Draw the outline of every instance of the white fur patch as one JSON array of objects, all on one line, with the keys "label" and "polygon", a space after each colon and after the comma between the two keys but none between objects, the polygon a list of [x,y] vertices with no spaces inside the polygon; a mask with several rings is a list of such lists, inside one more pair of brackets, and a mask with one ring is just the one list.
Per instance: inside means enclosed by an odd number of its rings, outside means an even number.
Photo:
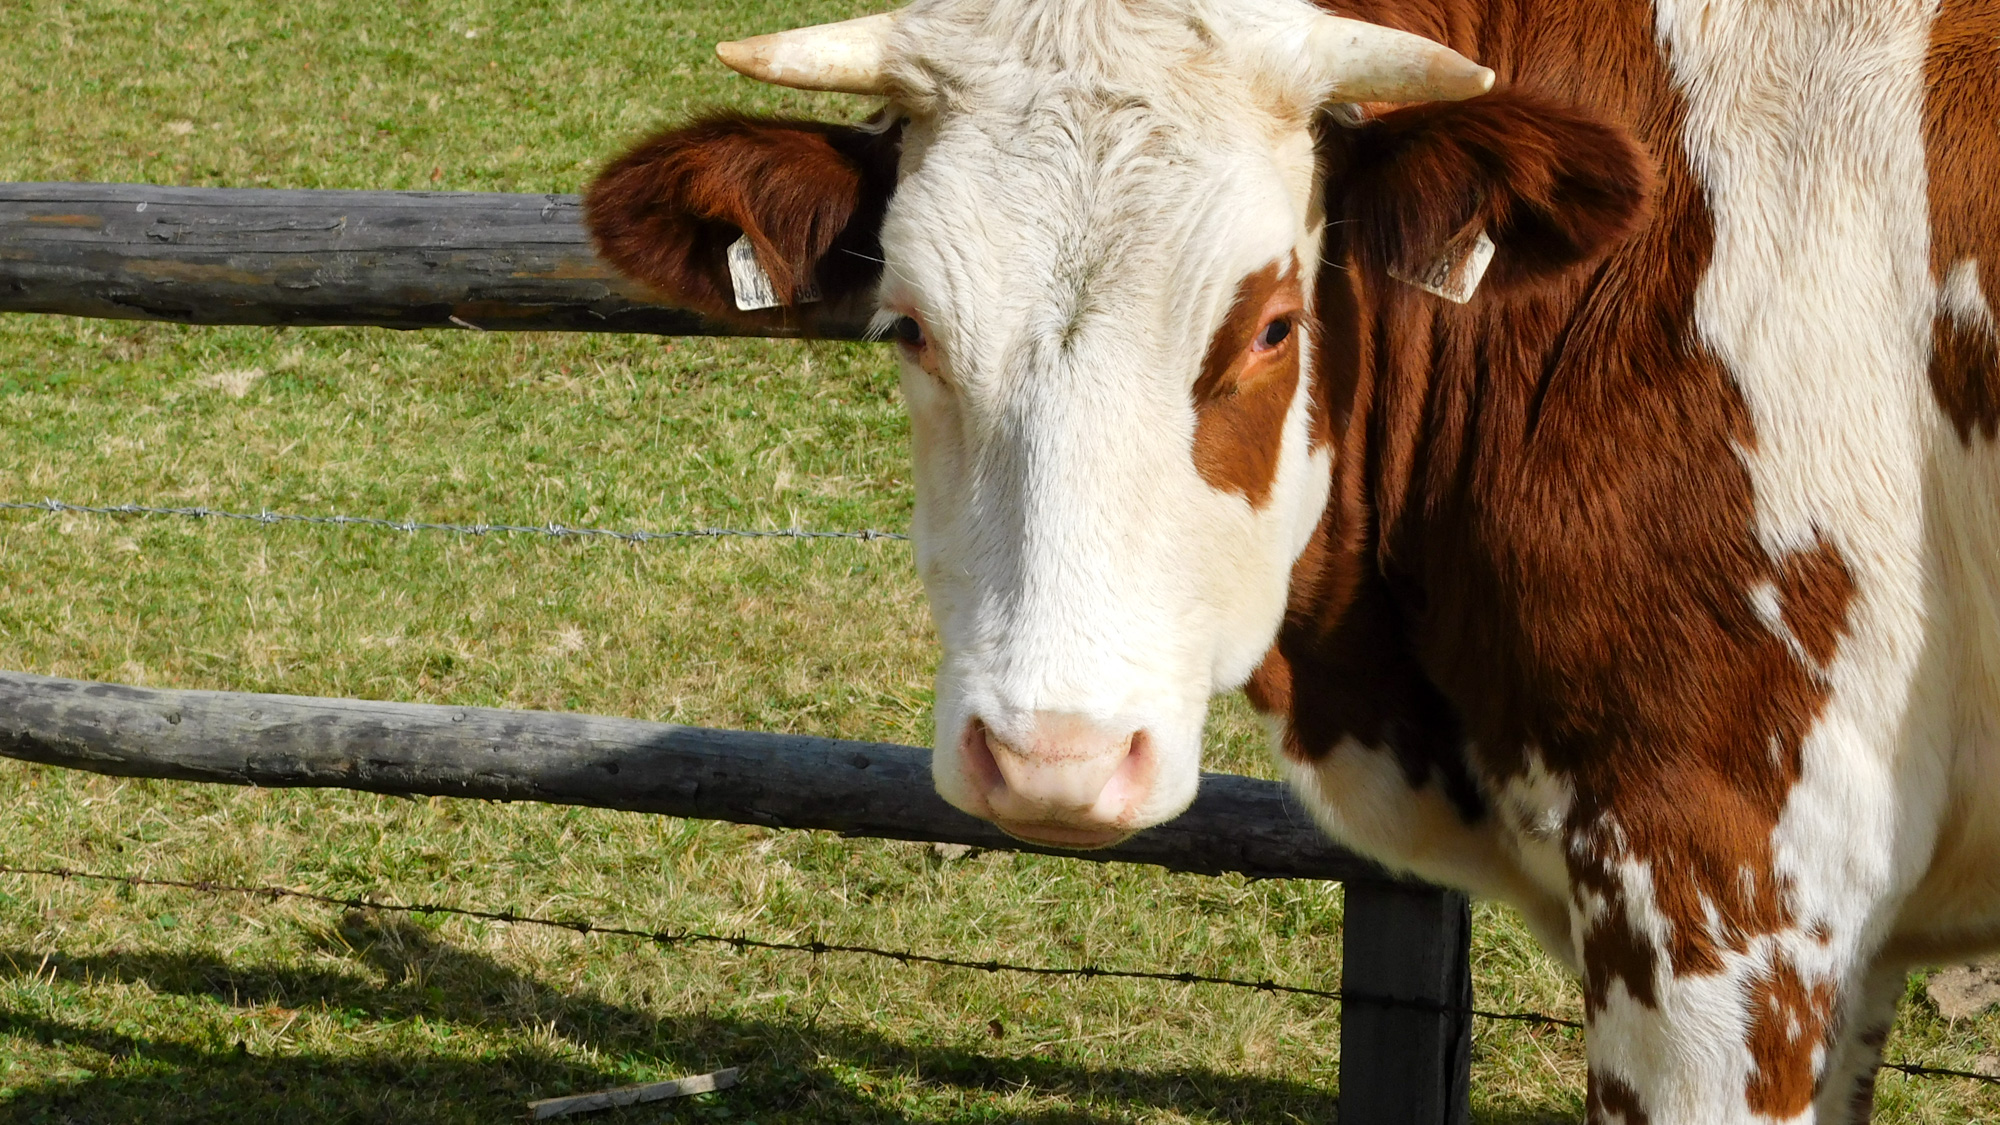
[{"label": "white fur patch", "polygon": [[[1696,335],[1728,366],[1748,410],[1755,436],[1739,453],[1752,481],[1757,536],[1772,561],[1825,543],[1837,550],[1855,585],[1845,635],[1826,673],[1830,699],[1803,746],[1803,770],[1773,834],[1775,860],[1793,916],[1823,926],[1824,945],[1794,933],[1763,939],[1719,977],[1671,980],[1653,1031],[1638,1013],[1621,1032],[1592,1038],[1593,1062],[1615,1049],[1617,1069],[1640,1090],[1655,1121],[1745,1120],[1743,1061],[1714,1055],[1713,1042],[1741,1044],[1741,981],[1782,952],[1812,983],[1830,980],[1850,990],[1893,924],[1893,895],[1913,884],[1928,855],[1950,741],[1921,679],[1934,590],[1926,528],[1928,464],[1941,422],[1926,380],[1933,304],[1922,119],[1924,56],[1935,5],[1919,2],[1660,0],[1657,30],[1687,105],[1686,153],[1707,194],[1714,223],[1714,256],[1696,295]],[[1771,591],[1746,591],[1762,618],[1802,656]],[[1680,1058],[1666,1070],[1648,1059]]]},{"label": "white fur patch", "polygon": [[[1937,795],[1938,840],[1928,873],[1909,899],[1898,924],[1898,938],[1963,957],[2000,943],[2000,788],[1992,783],[2000,774],[2000,563],[2000,446],[1975,428],[1962,443],[1954,430],[1937,440],[1929,510],[1936,532],[1935,597],[1951,608],[1937,617],[1930,664],[1932,706],[1948,718],[1954,747]],[[1980,282],[1981,263],[1969,259],[1952,264],[1938,292],[1938,312],[1962,331],[1993,333],[1995,322]]]},{"label": "white fur patch", "polygon": [[1939,307],[1959,325],[1991,334],[1995,332],[1995,321],[1980,284],[1979,264],[1977,260],[1968,259],[1953,264],[1938,292]]},{"label": "white fur patch", "polygon": [[[1537,882],[1543,867],[1523,868],[1507,824],[1493,816],[1468,825],[1438,784],[1412,787],[1392,751],[1346,739],[1316,763],[1301,763],[1278,754],[1279,763],[1317,822],[1342,843],[1390,868],[1516,905],[1540,942],[1575,968],[1577,947],[1568,936],[1566,877]],[[1282,720],[1270,718],[1274,749],[1281,744]],[[1554,789],[1544,794],[1560,800]]]},{"label": "white fur patch", "polygon": [[[1569,897],[1569,870],[1565,829],[1575,801],[1575,790],[1570,778],[1549,771],[1542,753],[1533,746],[1524,749],[1525,771],[1499,787],[1493,799],[1496,812],[1506,829],[1502,839],[1513,853],[1523,880],[1534,887],[1543,913],[1558,918]],[[1545,944],[1573,968],[1581,967],[1581,946],[1570,940],[1566,925],[1546,925]]]}]

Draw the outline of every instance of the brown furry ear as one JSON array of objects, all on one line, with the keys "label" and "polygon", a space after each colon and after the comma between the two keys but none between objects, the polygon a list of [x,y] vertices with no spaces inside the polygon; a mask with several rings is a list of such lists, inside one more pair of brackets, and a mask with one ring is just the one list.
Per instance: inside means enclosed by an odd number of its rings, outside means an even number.
[{"label": "brown furry ear", "polygon": [[601,255],[619,271],[658,290],[673,301],[728,320],[767,319],[736,310],[725,248],[746,234],[778,298],[790,306],[809,278],[831,307],[872,287],[880,271],[879,226],[894,184],[900,129],[875,130],[816,122],[720,114],[657,134],[606,166],[584,195],[585,220]]},{"label": "brown furry ear", "polygon": [[1502,291],[1539,283],[1600,259],[1637,230],[1649,214],[1654,182],[1654,164],[1625,130],[1569,110],[1503,92],[1464,102],[1431,104],[1383,113],[1351,132],[1346,169],[1336,172],[1334,211],[1352,224],[1347,232],[1359,264],[1371,274],[1419,275],[1455,235],[1478,224],[1497,247],[1482,286]]}]

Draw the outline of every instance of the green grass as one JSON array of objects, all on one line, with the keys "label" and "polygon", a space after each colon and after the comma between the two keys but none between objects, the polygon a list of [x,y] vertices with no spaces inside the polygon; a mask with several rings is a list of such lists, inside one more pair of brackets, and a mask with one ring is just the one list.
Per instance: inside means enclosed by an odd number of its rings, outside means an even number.
[{"label": "green grass", "polygon": [[[1317,1001],[1176,985],[1056,982],[847,958],[683,948],[468,921],[349,916],[312,905],[0,878],[0,1119],[11,1121],[491,1121],[516,1118],[528,1099],[739,1065],[740,1089],[601,1117],[612,1121],[1321,1121],[1335,1112],[1338,1009]],[[887,355],[856,345],[321,330],[206,329],[19,317],[0,319],[0,498],[159,503],[443,520],[639,527],[905,527],[911,500],[903,420]],[[646,545],[19,513],[0,515],[0,667],[147,684],[559,709],[918,743],[927,742],[934,643],[904,544],[734,541]],[[948,861],[925,847],[574,809],[125,781],[0,763],[0,857],[109,871],[261,883],[461,905],[1045,963],[1181,969],[1325,986],[1337,979],[1341,893],[1335,885],[1215,879],[992,852]],[[714,39],[863,11],[854,4],[204,3],[31,0],[12,9],[0,66],[0,177],[242,185],[576,191],[595,165],[651,124],[707,103],[853,116],[852,102],[736,81],[709,58]],[[1573,1120],[1581,1114],[1581,1045],[1568,1033],[1481,1024],[1474,1068],[1479,1121]],[[1476,953],[1481,1006],[1577,1013],[1575,990],[1504,908],[1480,907]],[[1891,1052],[1960,1067],[1991,1048],[1994,1019],[1949,1028],[1921,1001],[1911,1004]],[[1886,1078],[1884,1120],[1930,1121],[2000,1114],[2000,1100],[1960,1084]],[[1269,775],[1255,726],[1235,699],[1217,705],[1211,766]]]}]

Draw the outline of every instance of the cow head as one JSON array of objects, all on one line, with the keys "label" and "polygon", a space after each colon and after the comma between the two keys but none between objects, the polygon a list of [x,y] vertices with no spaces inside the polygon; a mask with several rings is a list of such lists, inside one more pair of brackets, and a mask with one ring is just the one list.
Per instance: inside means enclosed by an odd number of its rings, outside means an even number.
[{"label": "cow head", "polygon": [[[897,13],[722,45],[725,62],[766,82],[888,96],[889,108],[863,128],[718,116],[653,138],[607,168],[588,197],[591,226],[608,260],[681,301],[727,317],[797,318],[808,310],[863,311],[901,350],[916,462],[915,551],[945,651],[937,678],[935,784],[950,802],[1032,842],[1097,847],[1179,813],[1194,796],[1207,700],[1245,682],[1270,645],[1286,606],[1289,573],[1326,510],[1335,424],[1315,390],[1315,357],[1327,348],[1313,310],[1331,193],[1317,135],[1331,106],[1453,103],[1488,90],[1493,73],[1417,35],[1327,15],[1302,0],[923,0]],[[1377,189],[1352,196],[1380,224],[1382,269],[1418,269],[1469,222],[1508,246],[1512,171],[1490,143],[1425,143],[1467,129],[1435,114],[1417,133],[1341,157]],[[725,248],[746,239],[783,307],[749,314],[736,307]]]}]

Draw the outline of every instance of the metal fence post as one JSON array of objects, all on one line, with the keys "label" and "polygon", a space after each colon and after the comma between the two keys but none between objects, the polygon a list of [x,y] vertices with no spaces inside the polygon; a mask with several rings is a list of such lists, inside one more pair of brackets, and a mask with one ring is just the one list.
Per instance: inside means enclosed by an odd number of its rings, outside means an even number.
[{"label": "metal fence post", "polygon": [[1405,884],[1350,882],[1345,885],[1342,990],[1350,995],[1342,1005],[1339,1105],[1340,1125],[1466,1125],[1469,1119],[1471,1017],[1464,1012],[1442,1012],[1370,1002],[1368,996],[1464,1007],[1471,1006],[1470,905],[1458,892]]}]

